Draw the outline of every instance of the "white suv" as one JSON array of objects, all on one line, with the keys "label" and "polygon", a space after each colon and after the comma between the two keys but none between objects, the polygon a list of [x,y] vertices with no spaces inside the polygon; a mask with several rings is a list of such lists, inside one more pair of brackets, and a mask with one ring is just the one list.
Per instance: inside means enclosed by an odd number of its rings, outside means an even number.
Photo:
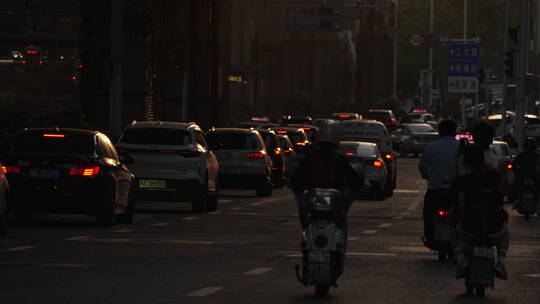
[{"label": "white suv", "polygon": [[136,177],[135,194],[137,200],[143,199],[192,202],[193,211],[200,212],[213,211],[217,210],[219,165],[216,157],[213,152],[209,149],[203,133],[195,123],[148,121],[141,122],[133,121],[124,131],[116,145],[119,154],[128,154],[134,159],[134,163],[127,166]]}]

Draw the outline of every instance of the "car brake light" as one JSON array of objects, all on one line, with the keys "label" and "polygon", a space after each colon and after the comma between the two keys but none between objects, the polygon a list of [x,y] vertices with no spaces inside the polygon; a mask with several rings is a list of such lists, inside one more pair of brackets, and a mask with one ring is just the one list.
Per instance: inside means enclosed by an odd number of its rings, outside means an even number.
[{"label": "car brake light", "polygon": [[47,133],[43,134],[43,137],[52,138],[65,138],[65,135],[63,134],[52,134]]},{"label": "car brake light", "polygon": [[281,149],[280,148],[276,148],[275,150],[274,148],[274,154],[276,155],[280,155],[281,153]]},{"label": "car brake light", "polygon": [[264,154],[260,152],[250,152],[252,153],[248,153],[247,156],[249,158],[263,158],[264,156]]},{"label": "car brake light", "polygon": [[75,176],[79,175],[81,176],[90,177],[94,176],[98,174],[100,170],[100,167],[92,167],[88,168],[71,168],[69,174],[71,176]]},{"label": "car brake light", "polygon": [[339,115],[340,118],[348,118],[351,116],[349,115]]},{"label": "car brake light", "polygon": [[385,154],[385,158],[388,159],[392,159],[392,157],[393,159],[392,154]]},{"label": "car brake light", "polygon": [[347,156],[354,156],[357,154],[353,152],[348,152],[344,154]]},{"label": "car brake light", "polygon": [[443,210],[439,210],[438,213],[439,217],[445,217],[449,215],[449,211]]},{"label": "car brake light", "polygon": [[39,64],[43,64],[43,60],[41,60],[40,59]]},{"label": "car brake light", "polygon": [[392,119],[392,120],[386,122],[385,125],[388,125],[393,126],[397,124],[397,121]]},{"label": "car brake light", "polygon": [[26,60],[22,60],[22,64],[26,64],[28,62]]},{"label": "car brake light", "polygon": [[305,146],[308,145],[304,142],[297,142],[296,145],[301,146]]},{"label": "car brake light", "polygon": [[20,169],[18,167],[12,166],[2,166],[1,168],[4,173],[13,174],[18,174],[20,173]]},{"label": "car brake light", "polygon": [[276,131],[280,134],[287,134],[287,131]]},{"label": "car brake light", "polygon": [[312,129],[309,127],[302,127],[301,129],[308,131]]},{"label": "car brake light", "polygon": [[383,162],[381,161],[376,160],[376,161],[373,162],[373,166],[377,167],[381,167],[383,166]]},{"label": "car brake light", "polygon": [[282,152],[285,154],[289,154],[293,152],[289,149],[287,149]]},{"label": "car brake light", "polygon": [[507,168],[508,170],[512,170],[513,168],[513,164],[507,164]]}]

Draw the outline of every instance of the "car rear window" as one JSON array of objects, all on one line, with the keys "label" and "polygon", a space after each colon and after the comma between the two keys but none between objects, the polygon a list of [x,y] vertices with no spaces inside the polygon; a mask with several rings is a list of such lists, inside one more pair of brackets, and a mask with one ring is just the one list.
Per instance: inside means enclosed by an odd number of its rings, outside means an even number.
[{"label": "car rear window", "polygon": [[121,143],[147,145],[187,145],[192,144],[192,140],[190,132],[185,130],[158,128],[130,128],[125,131],[120,141]]},{"label": "car rear window", "polygon": [[390,114],[385,112],[368,112],[365,116],[366,118],[383,122],[387,122],[391,120]]},{"label": "car rear window", "polygon": [[294,132],[287,132],[287,134],[291,142],[295,143],[300,142],[304,142],[306,139],[302,133]]},{"label": "car rear window", "polygon": [[375,147],[371,145],[345,144],[341,143],[338,148],[338,151],[343,154],[348,153],[355,153],[356,156],[365,157],[375,157],[377,154]]},{"label": "car rear window", "polygon": [[89,155],[95,153],[95,147],[94,134],[90,133],[80,133],[44,132],[25,132],[18,135],[12,140],[13,150],[16,153],[47,153],[78,154]]},{"label": "car rear window", "polygon": [[428,125],[409,125],[408,127],[411,131],[411,132],[415,133],[432,132],[436,132],[436,131],[432,126]]},{"label": "car rear window", "polygon": [[207,140],[210,145],[214,145],[221,144],[221,149],[233,149],[237,150],[258,149],[257,141],[257,137],[253,134],[239,133],[214,132],[207,135]]},{"label": "car rear window", "polygon": [[262,137],[266,147],[269,149],[273,149],[272,150],[278,147],[279,145],[278,143],[275,135],[271,133],[260,133]]}]

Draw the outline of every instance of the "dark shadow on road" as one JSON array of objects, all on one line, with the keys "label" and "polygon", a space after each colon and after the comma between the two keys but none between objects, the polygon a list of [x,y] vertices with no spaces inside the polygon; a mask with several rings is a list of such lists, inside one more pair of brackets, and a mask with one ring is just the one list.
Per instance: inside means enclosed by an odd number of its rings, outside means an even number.
[{"label": "dark shadow on road", "polygon": [[[317,297],[314,293],[314,288],[313,286],[311,294],[308,294],[296,296],[290,299],[287,303],[294,304],[308,303],[311,304],[333,303],[345,303],[345,301],[336,296],[332,296],[332,290],[330,290],[330,294],[326,297],[322,298]],[[361,301],[357,302],[361,304]]]},{"label": "dark shadow on road", "polygon": [[[505,300],[507,299],[495,298],[490,298],[489,292],[493,290],[490,289],[486,291],[486,295],[484,298],[480,298],[476,296],[466,295],[464,291],[462,293],[458,295],[454,298],[453,303],[483,303],[488,304],[507,303],[511,303]],[[463,291],[466,288],[464,287],[463,287]]]}]

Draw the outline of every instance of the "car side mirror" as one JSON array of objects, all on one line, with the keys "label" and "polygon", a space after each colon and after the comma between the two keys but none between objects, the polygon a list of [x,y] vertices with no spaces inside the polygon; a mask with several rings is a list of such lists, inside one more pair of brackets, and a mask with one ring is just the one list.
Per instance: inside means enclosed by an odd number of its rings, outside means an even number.
[{"label": "car side mirror", "polygon": [[121,159],[122,163],[127,164],[131,164],[135,163],[135,159],[130,155],[126,154],[120,156],[120,161]]}]

